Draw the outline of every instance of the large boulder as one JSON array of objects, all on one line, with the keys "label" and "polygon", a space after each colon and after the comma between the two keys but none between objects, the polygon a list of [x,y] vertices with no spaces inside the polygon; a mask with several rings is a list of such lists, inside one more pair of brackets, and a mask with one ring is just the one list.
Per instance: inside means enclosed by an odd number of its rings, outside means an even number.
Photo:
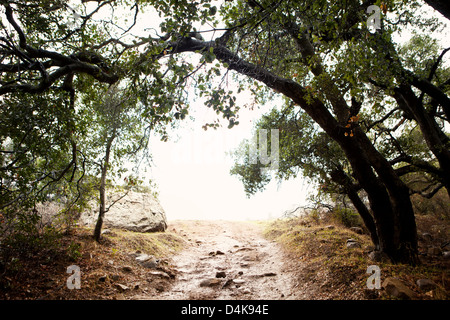
[{"label": "large boulder", "polygon": [[[117,201],[105,214],[103,226],[106,228],[118,228],[138,232],[152,232],[165,231],[167,227],[167,220],[164,210],[156,198],[152,195],[148,193],[141,193],[130,191],[126,196],[120,199],[121,194],[114,194],[107,198],[107,206],[115,201]],[[93,205],[91,210],[83,213],[78,221],[80,225],[94,226],[97,220],[99,211],[98,206]]]}]

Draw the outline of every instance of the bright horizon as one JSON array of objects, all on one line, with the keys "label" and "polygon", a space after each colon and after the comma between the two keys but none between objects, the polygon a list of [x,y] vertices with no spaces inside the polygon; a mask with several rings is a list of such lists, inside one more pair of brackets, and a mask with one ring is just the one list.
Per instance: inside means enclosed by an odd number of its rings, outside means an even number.
[{"label": "bright horizon", "polygon": [[236,177],[229,174],[234,161],[225,154],[236,148],[243,139],[250,138],[254,121],[276,104],[271,102],[257,110],[240,109],[239,114],[239,124],[231,129],[227,129],[225,120],[221,121],[222,126],[216,130],[210,128],[206,131],[200,127],[207,122],[217,118],[216,114],[197,100],[190,108],[190,114],[196,117],[194,121],[188,120],[180,123],[180,128],[175,130],[169,141],[161,142],[158,137],[152,137],[150,147],[154,164],[149,168],[151,178],[156,182],[160,202],[166,213],[168,220],[190,219],[199,220],[262,220],[280,217],[284,212],[306,204],[307,193],[314,190],[304,180],[301,176],[291,180],[279,183],[274,179],[264,191],[247,198],[245,194],[242,182]]}]

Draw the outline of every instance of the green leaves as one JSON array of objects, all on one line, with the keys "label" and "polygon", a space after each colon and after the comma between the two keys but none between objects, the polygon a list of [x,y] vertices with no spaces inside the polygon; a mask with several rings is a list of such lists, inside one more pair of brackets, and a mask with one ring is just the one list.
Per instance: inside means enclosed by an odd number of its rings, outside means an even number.
[{"label": "green leaves", "polygon": [[234,151],[233,155],[235,163],[230,173],[238,176],[243,183],[246,193],[250,195],[262,190],[273,179],[285,180],[296,177],[300,173],[316,183],[329,185],[329,192],[333,190],[335,185],[331,180],[328,174],[334,169],[337,164],[348,169],[344,155],[337,145],[327,135],[320,131],[307,114],[287,104],[281,110],[273,109],[262,117],[255,125],[254,131],[279,128],[279,166],[277,171],[270,174],[261,172],[262,164],[258,161],[255,165],[250,157],[249,149],[252,142],[244,140],[238,149]]},{"label": "green leaves", "polygon": [[[204,51],[202,57],[203,57],[203,61],[207,63],[212,63],[216,58],[214,52],[214,47],[210,47],[208,51]],[[216,73],[217,75],[217,69],[215,69]]]}]

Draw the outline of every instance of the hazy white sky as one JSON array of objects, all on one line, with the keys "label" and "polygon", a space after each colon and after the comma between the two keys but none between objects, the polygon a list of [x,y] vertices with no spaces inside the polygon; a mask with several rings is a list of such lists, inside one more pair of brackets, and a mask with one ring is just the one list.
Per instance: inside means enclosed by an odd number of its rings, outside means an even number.
[{"label": "hazy white sky", "polygon": [[228,129],[224,120],[223,127],[216,130],[210,129],[205,131],[200,127],[207,122],[217,117],[214,112],[206,107],[200,102],[196,102],[191,108],[196,120],[183,123],[181,128],[175,132],[178,137],[168,142],[161,142],[156,138],[152,139],[152,150],[154,165],[151,169],[151,175],[157,184],[161,203],[166,212],[168,220],[181,219],[223,219],[234,220],[263,219],[279,217],[284,211],[305,203],[307,192],[313,190],[300,178],[290,181],[279,183],[275,181],[268,185],[267,189],[249,198],[246,197],[243,186],[238,177],[228,174],[233,164],[231,157],[226,156],[226,152],[236,148],[241,140],[245,138],[250,138],[254,119],[258,119],[262,111],[266,111],[272,106],[268,105],[259,110],[250,111],[246,109],[241,110],[239,119],[240,124],[232,129]]}]

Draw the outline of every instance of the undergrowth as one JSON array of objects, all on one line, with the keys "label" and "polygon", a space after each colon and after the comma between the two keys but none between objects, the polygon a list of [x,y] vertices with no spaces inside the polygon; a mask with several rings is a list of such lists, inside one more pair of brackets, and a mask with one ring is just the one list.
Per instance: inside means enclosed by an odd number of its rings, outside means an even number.
[{"label": "undergrowth", "polygon": [[[312,299],[390,299],[383,289],[377,290],[369,290],[367,286],[367,280],[370,275],[366,273],[369,265],[378,265],[381,270],[381,281],[389,277],[396,277],[406,282],[411,290],[416,293],[418,299],[449,299],[450,283],[449,261],[441,258],[427,255],[426,251],[430,244],[424,243],[421,237],[419,242],[420,254],[422,263],[415,267],[402,264],[392,264],[385,260],[378,262],[372,261],[369,257],[369,253],[374,250],[370,237],[365,230],[361,235],[355,232],[348,227],[361,224],[357,223],[349,224],[341,219],[342,213],[330,213],[319,217],[315,214],[298,217],[275,220],[265,226],[265,237],[280,243],[288,255],[299,263],[297,282],[303,286],[307,286]],[[444,239],[448,239],[448,221],[429,215],[416,217],[419,233],[430,233],[435,241],[440,244]],[[439,289],[432,292],[421,292],[416,285],[417,279],[431,279],[437,284]],[[347,248],[347,239],[354,239],[361,247]]]}]

